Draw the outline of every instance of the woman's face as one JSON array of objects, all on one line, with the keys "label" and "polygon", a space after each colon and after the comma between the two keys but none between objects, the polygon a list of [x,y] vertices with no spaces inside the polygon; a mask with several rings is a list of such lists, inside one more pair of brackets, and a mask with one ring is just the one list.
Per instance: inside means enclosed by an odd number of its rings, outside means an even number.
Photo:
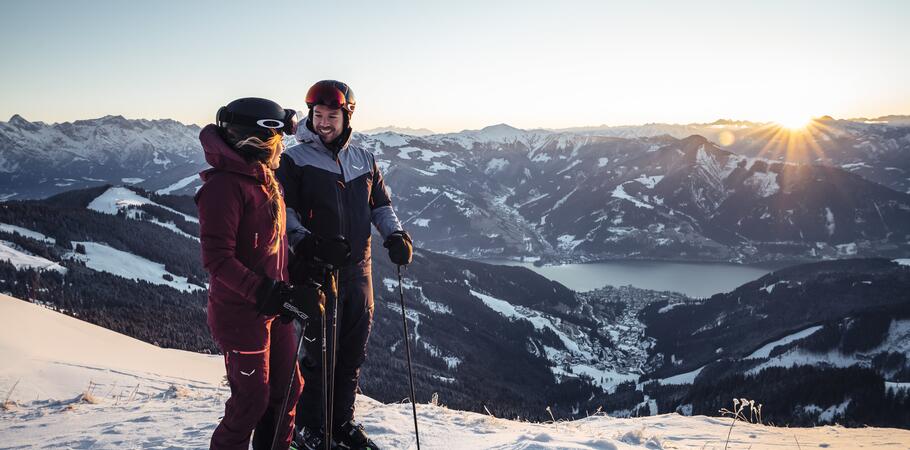
[{"label": "woman's face", "polygon": [[315,105],[313,112],[313,127],[316,132],[321,138],[324,143],[329,143],[334,141],[340,136],[343,131],[343,117],[341,109],[333,109],[324,105]]},{"label": "woman's face", "polygon": [[270,156],[269,161],[267,165],[273,170],[277,170],[280,164],[280,158],[285,149],[285,144],[284,146],[283,140],[277,147],[277,151],[274,151]]}]

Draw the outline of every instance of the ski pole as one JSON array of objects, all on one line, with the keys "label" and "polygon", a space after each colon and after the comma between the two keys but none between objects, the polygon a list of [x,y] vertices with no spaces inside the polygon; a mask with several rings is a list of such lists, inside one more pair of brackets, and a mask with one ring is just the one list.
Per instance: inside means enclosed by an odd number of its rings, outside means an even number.
[{"label": "ski pole", "polygon": [[401,265],[398,265],[398,279],[402,316],[407,362],[410,390],[410,399],[412,406],[412,410],[415,432],[417,449],[420,450],[419,435],[416,408],[416,402],[413,375],[412,371],[411,354],[409,342],[409,335],[407,323],[402,283]]},{"label": "ski pole", "polygon": [[[327,315],[323,313],[321,322],[322,354],[322,390],[324,422],[324,450],[331,450],[331,424],[330,419],[331,413],[328,386],[328,367],[327,334]],[[333,273],[325,268],[327,280],[334,296],[337,296],[337,288],[333,279],[332,280]]]},{"label": "ski pole", "polygon": [[[338,283],[339,271],[337,268],[332,272],[333,280],[332,287],[334,291],[334,299],[332,331],[331,360],[331,376],[329,382],[329,417],[327,422],[330,429],[333,425],[334,403],[335,385],[336,373],[338,330],[338,319],[339,297],[340,289]],[[329,430],[329,439],[333,435]]]},{"label": "ski pole", "polygon": [[289,399],[293,382],[297,372],[298,360],[302,346],[307,325],[308,316],[286,301],[285,307],[295,312],[300,319],[301,328],[294,359],[292,366],[288,384],[281,407],[277,412],[278,419],[272,441],[271,450],[275,450],[278,440],[279,433],[282,427],[282,424]]}]

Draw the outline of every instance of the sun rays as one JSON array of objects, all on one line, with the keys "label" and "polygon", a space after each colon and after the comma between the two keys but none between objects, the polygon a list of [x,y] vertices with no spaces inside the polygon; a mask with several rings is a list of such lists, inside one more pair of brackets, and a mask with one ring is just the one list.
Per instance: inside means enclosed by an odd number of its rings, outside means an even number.
[{"label": "sun rays", "polygon": [[825,120],[817,119],[804,119],[795,117],[778,123],[770,123],[763,126],[750,133],[747,137],[759,142],[766,142],[756,156],[766,159],[783,162],[817,164],[824,163],[827,159],[820,141],[830,141],[836,138],[835,130],[828,125]]}]

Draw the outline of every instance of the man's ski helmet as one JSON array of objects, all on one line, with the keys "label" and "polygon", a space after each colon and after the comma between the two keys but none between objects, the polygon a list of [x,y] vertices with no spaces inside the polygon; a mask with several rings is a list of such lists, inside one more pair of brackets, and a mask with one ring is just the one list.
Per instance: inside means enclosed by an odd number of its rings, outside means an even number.
[{"label": "man's ski helmet", "polygon": [[345,83],[335,80],[323,80],[314,84],[308,91],[306,97],[306,103],[309,109],[309,119],[312,120],[313,108],[317,105],[323,105],[335,109],[340,109],[344,112],[345,128],[349,127],[349,120],[355,109],[356,105],[355,97],[352,89]]},{"label": "man's ski helmet", "polygon": [[233,101],[219,109],[216,115],[216,125],[229,134],[234,134],[259,137],[267,140],[276,133],[283,133],[287,135],[292,135],[296,132],[297,122],[296,110],[284,109],[273,101],[261,98],[242,98]]}]

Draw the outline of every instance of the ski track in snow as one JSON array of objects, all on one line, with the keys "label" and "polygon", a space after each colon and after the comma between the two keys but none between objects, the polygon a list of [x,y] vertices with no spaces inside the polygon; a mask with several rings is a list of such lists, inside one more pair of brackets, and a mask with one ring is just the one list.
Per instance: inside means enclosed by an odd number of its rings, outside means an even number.
[{"label": "ski track in snow", "polygon": [[[11,297],[0,295],[0,356],[6,363],[0,367],[0,391],[6,393],[15,384],[8,407],[0,408],[0,438],[5,448],[55,448],[92,449],[137,448],[160,449],[171,448],[206,449],[230,392],[221,382],[224,372],[221,357],[160,348]],[[422,447],[428,449],[723,449],[730,426],[730,419],[699,416],[688,417],[672,414],[626,419],[597,414],[581,420],[551,423],[532,423],[455,410],[430,404],[417,404]],[[774,449],[795,447],[797,438],[801,448],[851,449],[856,448],[906,449],[910,442],[910,431],[874,428],[847,429],[837,426],[810,428],[778,428],[738,422],[730,435],[729,448]],[[383,404],[361,394],[357,400],[357,416],[376,443],[387,449],[416,449],[409,403]],[[79,400],[79,395],[87,390],[91,381],[94,404]],[[496,404],[489,406],[495,414]]]}]

